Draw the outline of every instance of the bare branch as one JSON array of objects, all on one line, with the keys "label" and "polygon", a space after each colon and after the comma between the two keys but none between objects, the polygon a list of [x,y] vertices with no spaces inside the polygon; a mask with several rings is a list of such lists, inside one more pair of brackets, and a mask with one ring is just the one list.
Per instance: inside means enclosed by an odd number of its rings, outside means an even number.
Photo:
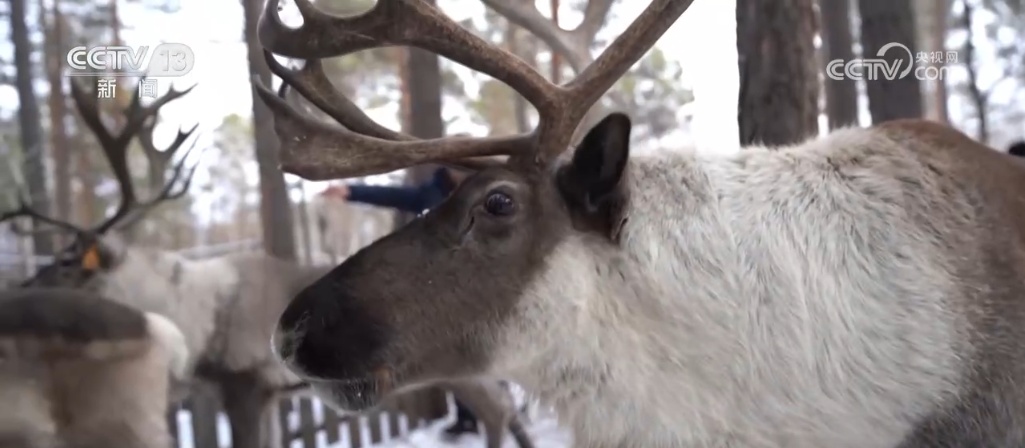
[{"label": "bare branch", "polygon": [[579,73],[593,60],[590,51],[598,32],[605,22],[614,0],[589,0],[584,10],[584,18],[580,24],[572,30],[563,29],[544,16],[536,7],[534,2],[518,0],[482,0],[483,3],[513,23],[529,31],[541,39],[547,45],[567,59],[575,73]]}]

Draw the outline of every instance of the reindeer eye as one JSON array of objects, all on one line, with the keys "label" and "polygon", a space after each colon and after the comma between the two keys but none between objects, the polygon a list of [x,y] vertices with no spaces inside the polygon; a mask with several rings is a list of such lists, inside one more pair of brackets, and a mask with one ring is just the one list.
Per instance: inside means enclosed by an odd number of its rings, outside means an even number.
[{"label": "reindeer eye", "polygon": [[484,202],[483,206],[486,212],[495,216],[507,216],[513,214],[515,211],[515,203],[511,197],[506,194],[499,192],[492,192],[487,197]]}]

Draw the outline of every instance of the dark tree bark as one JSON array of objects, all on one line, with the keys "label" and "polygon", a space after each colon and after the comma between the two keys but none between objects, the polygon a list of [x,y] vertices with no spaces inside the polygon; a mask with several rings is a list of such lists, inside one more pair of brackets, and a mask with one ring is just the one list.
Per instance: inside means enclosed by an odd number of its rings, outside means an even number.
[{"label": "dark tree bark", "polygon": [[[913,52],[917,49],[915,35],[916,29],[910,0],[859,0],[858,5],[861,18],[862,58],[876,58],[879,50],[888,43],[901,43]],[[921,89],[919,81],[912,72],[902,78],[890,79],[880,78],[872,80],[866,79],[869,108],[873,123],[877,123],[904,118],[919,118],[923,114]],[[889,63],[901,60],[900,72],[910,64],[915,64],[914,55],[909,62],[907,53],[897,48],[892,48],[881,57]]]},{"label": "dark tree bark", "polygon": [[816,27],[812,0],[737,0],[737,38],[740,79],[739,106],[738,118],[741,144],[787,145],[795,143],[817,134],[818,98],[818,75],[813,39]]},{"label": "dark tree bark", "polygon": [[445,133],[444,124],[442,118],[442,105],[441,76],[439,58],[436,54],[415,48],[410,48],[408,52],[409,84],[409,110],[410,114],[409,131],[413,136],[426,139],[443,137]]},{"label": "dark tree bark", "polygon": [[[278,140],[273,128],[273,117],[270,111],[253,90],[252,94],[255,142],[255,153],[259,169],[261,200],[261,217],[264,246],[267,253],[280,258],[296,260],[296,246],[293,219],[290,202],[283,174],[279,169]],[[256,75],[266,87],[271,85],[271,73],[264,59],[263,48],[259,43],[256,29],[264,2],[260,0],[244,0],[245,24],[245,38],[247,46],[250,76]]]},{"label": "dark tree bark", "polygon": [[825,61],[827,68],[825,79],[826,108],[829,129],[858,124],[858,110],[856,82],[845,77],[836,80],[828,75],[828,65],[830,61],[839,60],[846,62],[854,59],[853,42],[851,31],[851,19],[850,15],[851,5],[849,0],[827,0],[819,2],[823,26],[823,42]]},{"label": "dark tree bark", "polygon": [[[71,216],[72,200],[68,132],[66,125],[67,111],[66,97],[63,87],[63,78],[61,74],[62,51],[64,50],[63,35],[63,16],[60,9],[60,1],[56,0],[48,20],[39,20],[45,25],[45,48],[46,70],[50,93],[48,101],[51,144],[54,167],[53,173],[55,186],[54,197],[54,215],[57,219],[65,221],[75,221]],[[39,1],[40,18],[45,19],[47,15],[42,1]],[[58,246],[67,244],[62,235],[58,235]]]},{"label": "dark tree bark", "polygon": [[[31,58],[32,46],[27,25],[26,0],[11,0],[10,6],[11,24],[11,40],[14,47],[14,54],[16,69],[16,88],[19,99],[19,125],[21,144],[24,157],[24,172],[31,204],[36,210],[49,214],[50,206],[47,188],[47,177],[39,101],[35,94],[33,86],[33,66]],[[53,241],[49,234],[38,234],[33,237],[35,253],[40,255],[53,253]]]}]

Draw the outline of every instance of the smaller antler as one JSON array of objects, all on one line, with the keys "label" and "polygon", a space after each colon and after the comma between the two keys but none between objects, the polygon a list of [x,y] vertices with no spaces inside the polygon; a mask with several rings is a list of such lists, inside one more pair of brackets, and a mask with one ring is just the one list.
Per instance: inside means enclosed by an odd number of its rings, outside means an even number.
[{"label": "smaller antler", "polygon": [[48,216],[32,208],[19,190],[18,199],[18,207],[12,210],[0,214],[0,223],[5,222],[21,217],[27,217],[39,222],[44,223],[54,227],[47,229],[39,229],[31,231],[25,231],[12,225],[12,230],[16,233],[22,235],[28,235],[49,233],[55,230],[66,231],[72,233],[83,233],[87,230],[71,223],[62,221]]},{"label": "smaller antler", "polygon": [[156,122],[155,117],[141,127],[138,140],[144,151],[148,162],[156,171],[163,172],[185,142],[198,129],[198,123],[188,130],[180,127],[174,140],[167,148],[159,149],[154,142],[154,130]]},{"label": "smaller antler", "polygon": [[[183,189],[172,194],[173,185],[179,181],[187,158],[183,156],[175,168],[173,177],[155,198],[144,201],[140,201],[135,190],[128,165],[127,154],[131,140],[137,136],[147,123],[164,105],[189,93],[195,86],[180,91],[172,88],[168,93],[158,98],[149,105],[142,106],[138,90],[141,86],[141,80],[126,114],[126,121],[121,131],[116,135],[103,124],[95,95],[89,95],[75,82],[71,83],[72,95],[78,110],[84,121],[97,138],[121,191],[121,198],[115,213],[95,227],[94,232],[101,234],[116,227],[136,209],[147,210],[159,203],[183,195],[190,183],[195,167],[190,170]],[[177,147],[182,144],[193,131],[189,131],[180,142],[176,139]]]},{"label": "smaller antler", "polygon": [[77,82],[71,82],[71,90],[76,106],[84,121],[99,141],[121,191],[121,199],[114,214],[93,227],[83,227],[51,217],[31,208],[23,195],[19,195],[18,207],[0,215],[0,223],[19,217],[28,217],[54,227],[39,232],[51,231],[55,229],[83,235],[99,235],[116,228],[124,228],[135,222],[149,210],[163,202],[179,198],[189,190],[197,165],[187,169],[186,162],[195,146],[195,140],[179,157],[179,161],[174,165],[171,177],[151,198],[140,200],[135,191],[128,166],[127,153],[131,140],[142,133],[141,144],[149,156],[151,151],[158,152],[164,167],[194,132],[196,127],[186,131],[180,130],[174,141],[163,151],[157,150],[152,140],[152,126],[148,122],[164,105],[187,94],[192,88],[180,91],[173,89],[147,106],[141,106],[138,90],[129,108],[125,113],[126,123],[120,132],[115,134],[103,124],[95,95],[88,95]]},{"label": "smaller antler", "polygon": [[[547,81],[529,65],[514,55],[485,41],[462,27],[429,3],[421,0],[379,0],[369,12],[350,17],[333,16],[319,10],[308,0],[295,0],[305,24],[293,29],[284,25],[277,13],[279,0],[268,0],[258,27],[260,42],[267,50],[266,59],[272,71],[345,128],[327,124],[302,114],[254,78],[254,88],[275,115],[275,130],[280,138],[282,169],[308,179],[318,180],[376,174],[425,163],[444,163],[468,157],[510,155],[514,164],[529,160],[541,166],[548,164],[569,147],[574,132],[594,104],[661,36],[694,0],[654,0],[601,55],[579,73],[576,79],[560,87]],[[435,53],[502,81],[518,92],[538,110],[541,119],[534,132],[507,137],[466,138],[456,137],[422,140],[389,130],[375,123],[332,86],[323,73],[320,58],[339,56],[362,50],[396,45],[411,46]],[[271,53],[306,60],[305,67],[291,71],[275,61]],[[595,17],[601,11],[594,7],[590,14]],[[589,24],[581,33],[591,33]]]}]

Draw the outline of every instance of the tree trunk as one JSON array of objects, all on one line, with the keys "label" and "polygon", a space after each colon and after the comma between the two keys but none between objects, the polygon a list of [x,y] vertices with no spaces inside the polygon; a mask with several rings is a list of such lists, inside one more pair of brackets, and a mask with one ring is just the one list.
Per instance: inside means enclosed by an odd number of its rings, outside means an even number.
[{"label": "tree trunk", "polygon": [[[899,74],[915,63],[914,52],[916,48],[915,25],[910,0],[859,0],[859,9],[861,20],[862,58],[882,58],[890,64],[900,61],[898,73],[894,79],[888,79],[880,72],[877,79],[869,79],[866,72],[866,82],[870,113],[874,124],[902,118],[918,118],[922,116],[922,99],[920,83],[913,71],[900,79]],[[888,49],[884,55],[877,56],[880,49],[889,43],[900,43],[911,51],[911,60],[907,60],[910,55],[898,47]]]},{"label": "tree trunk", "polygon": [[[555,84],[561,84],[561,72],[562,68],[561,59],[561,54],[553,49],[551,57],[551,66],[550,81]],[[558,28],[559,26],[559,8],[560,4],[559,0],[550,0],[550,11],[552,24]]]},{"label": "tree trunk", "polygon": [[[526,32],[513,22],[506,20],[506,28],[505,39],[508,44],[509,51],[522,59],[532,67],[536,67],[536,59],[532,48],[529,41],[529,33]],[[529,113],[530,105],[522,95],[513,91],[514,113],[516,121],[516,131],[519,133],[525,133],[531,131],[530,124]]]},{"label": "tree trunk", "polygon": [[739,110],[738,116],[741,144],[786,145],[796,143],[817,134],[818,98],[818,73],[813,42],[815,27],[813,0],[737,0],[737,39],[740,77]]},{"label": "tree trunk", "polygon": [[[97,209],[97,198],[95,193],[96,185],[96,174],[93,168],[93,161],[91,158],[91,151],[78,151],[75,160],[76,177],[80,180],[80,187],[76,194],[77,198],[76,202],[78,214],[78,222],[91,225],[95,222],[95,213]],[[79,119],[78,125],[84,127]]]},{"label": "tree trunk", "polygon": [[976,50],[973,40],[975,34],[972,29],[974,9],[970,2],[963,0],[963,11],[961,19],[961,25],[967,34],[963,51],[964,65],[967,72],[968,78],[966,83],[970,101],[975,109],[978,122],[976,137],[981,143],[988,144],[989,139],[988,116],[988,93],[979,88],[978,71],[976,67]]},{"label": "tree trunk", "polygon": [[[290,202],[283,174],[279,169],[278,140],[273,128],[273,116],[267,107],[253,90],[252,96],[255,144],[255,153],[259,169],[261,200],[261,220],[263,227],[263,241],[266,252],[277,257],[296,260],[296,246],[293,219]],[[271,73],[264,59],[263,48],[259,43],[256,27],[263,9],[263,0],[243,0],[245,19],[245,37],[248,53],[250,75],[257,75],[259,80],[266,86],[271,86]]]},{"label": "tree trunk", "polygon": [[297,205],[297,214],[300,226],[300,234],[303,246],[303,263],[307,265],[314,265],[313,252],[312,231],[309,216],[309,209],[304,182],[300,181],[296,185],[300,198]]},{"label": "tree trunk", "polygon": [[[932,54],[937,52],[945,54],[946,50],[945,42],[948,16],[952,5],[950,0],[915,0],[913,5],[917,24],[917,38],[922,51],[928,54]],[[946,105],[947,95],[947,89],[943,76],[936,79],[930,79],[922,80],[924,113],[926,118],[944,123],[950,123]]]},{"label": "tree trunk", "polygon": [[[50,93],[48,103],[51,126],[50,130],[52,154],[54,162],[53,174],[55,183],[54,198],[55,207],[54,214],[57,219],[65,221],[73,221],[71,214],[72,195],[70,182],[71,174],[69,155],[68,131],[66,125],[67,110],[66,97],[63,87],[63,78],[61,72],[64,46],[63,39],[63,18],[60,8],[60,0],[55,0],[49,22],[45,28],[45,50],[46,70]],[[41,19],[46,18],[46,10],[41,0],[39,6]],[[58,235],[58,247],[67,244],[62,235]],[[46,19],[39,22],[46,23]]]},{"label": "tree trunk", "polygon": [[[405,84],[408,88],[408,113],[407,117],[408,133],[416,137],[426,139],[443,137],[445,132],[442,116],[442,101],[440,60],[436,54],[416,48],[409,48],[406,53],[407,57],[406,63]],[[406,184],[420,184],[430,180],[430,176],[437,167],[433,166],[418,166],[407,169]],[[396,228],[408,222],[414,217],[409,214],[401,214],[396,220]],[[431,4],[435,4],[435,0],[429,0]]]},{"label": "tree trunk", "polygon": [[[24,159],[24,174],[32,207],[43,213],[50,214],[49,198],[47,192],[47,178],[39,102],[33,87],[33,67],[31,58],[32,46],[27,25],[26,0],[11,0],[10,6],[11,26],[11,40],[14,47],[14,54],[16,69],[16,85],[19,101],[19,124],[21,143]],[[33,237],[34,248],[36,255],[53,254],[53,241],[49,234],[38,234]]]},{"label": "tree trunk", "polygon": [[829,76],[829,62],[837,60],[842,61],[841,64],[854,59],[853,42],[851,31],[851,19],[850,15],[851,5],[849,0],[827,0],[819,2],[823,26],[823,44],[827,68],[825,80],[826,109],[829,129],[833,129],[858,124],[858,109],[856,81],[845,77],[838,79]]}]

